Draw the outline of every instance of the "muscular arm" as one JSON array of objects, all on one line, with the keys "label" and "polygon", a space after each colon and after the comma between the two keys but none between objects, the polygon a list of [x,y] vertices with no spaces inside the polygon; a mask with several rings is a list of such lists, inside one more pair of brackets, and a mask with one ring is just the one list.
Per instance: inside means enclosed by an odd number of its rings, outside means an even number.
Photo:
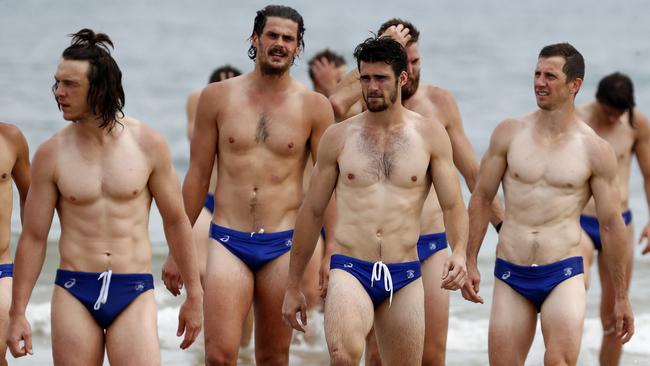
[{"label": "muscular arm", "polygon": [[627,342],[632,336],[634,332],[634,318],[627,294],[627,287],[625,272],[631,269],[626,267],[626,263],[631,255],[629,246],[627,242],[625,225],[620,214],[619,204],[620,200],[617,183],[617,161],[614,151],[606,141],[599,139],[590,149],[589,155],[591,158],[592,176],[589,182],[594,199],[603,245],[603,255],[606,261],[606,267],[610,274],[615,297],[614,316],[616,323],[616,333],[623,343]]},{"label": "muscular arm", "polygon": [[318,157],[311,176],[309,189],[298,213],[295,226],[293,243],[290,258],[288,288],[298,290],[307,264],[312,255],[317,242],[320,229],[322,227],[326,210],[332,196],[339,174],[337,160],[341,148],[343,136],[340,130],[342,126],[335,126],[327,130],[318,149]]},{"label": "muscular arm", "polygon": [[16,185],[20,199],[21,221],[24,221],[24,207],[30,184],[30,165],[28,144],[23,134],[16,127],[11,140],[15,143],[16,156],[16,160],[12,170],[12,177]]},{"label": "muscular arm", "polygon": [[169,150],[162,137],[156,135],[150,149],[150,156],[154,159],[153,163],[154,167],[148,185],[163,220],[164,232],[172,255],[178,267],[188,292],[188,297],[200,297],[203,291],[200,284],[196,253],[192,240],[191,226],[183,208],[183,204],[180,186],[172,165]]},{"label": "muscular arm", "polygon": [[183,197],[186,212],[191,224],[194,224],[201,210],[204,200],[209,188],[210,178],[217,149],[218,139],[217,114],[219,99],[221,99],[219,95],[223,90],[218,83],[213,83],[205,88],[201,94],[197,109],[194,131],[191,138],[190,149],[190,165],[182,187]]},{"label": "muscular arm", "polygon": [[593,174],[590,180],[590,185],[595,202],[596,212],[600,226],[600,230],[603,240],[603,254],[607,261],[607,267],[610,272],[614,282],[613,286],[617,297],[626,297],[626,292],[625,267],[626,259],[629,255],[626,237],[625,225],[621,217],[618,204],[620,201],[616,175],[617,161],[614,153],[610,146],[604,141],[599,141],[597,146],[593,148],[591,153]]},{"label": "muscular arm", "polygon": [[[643,178],[643,182],[648,210],[650,211],[650,125],[646,116],[635,110],[636,140],[635,138],[634,150]],[[647,239],[650,237],[650,222],[642,230],[640,240]],[[644,254],[650,252],[650,242],[643,251]]]},{"label": "muscular arm", "polygon": [[47,245],[47,239],[58,197],[58,190],[55,184],[54,162],[56,161],[56,152],[54,148],[54,144],[50,141],[41,146],[35,154],[32,172],[32,184],[27,197],[25,205],[23,229],[19,239],[16,252],[12,293],[12,303],[10,311],[12,316],[24,317],[26,307],[42,267],[46,253]]},{"label": "muscular arm", "polygon": [[466,249],[467,241],[468,220],[462,197],[459,183],[453,163],[452,150],[450,142],[445,133],[434,133],[433,138],[429,139],[432,151],[431,160],[431,176],[443,214],[444,223],[452,250],[464,254]]},{"label": "muscular arm", "polygon": [[[313,106],[315,112],[312,133],[310,139],[310,144],[312,157],[312,161],[317,162],[318,152],[318,148],[320,145],[321,138],[328,127],[334,123],[334,117],[331,106],[326,99],[319,96]],[[324,223],[326,240],[325,243],[325,254],[331,253],[334,245],[334,227],[336,218],[335,213],[335,200],[333,194],[324,215]],[[313,107],[309,105],[310,110]]]},{"label": "muscular arm", "polygon": [[[437,97],[438,101],[435,103],[439,110],[441,117],[445,122],[446,129],[452,146],[454,164],[463,176],[470,192],[473,192],[476,182],[479,170],[479,162],[469,140],[466,135],[463,127],[461,115],[454,97],[449,92],[444,91]],[[490,220],[494,226],[503,221],[503,214],[499,201],[495,198],[491,204],[492,215]]]}]

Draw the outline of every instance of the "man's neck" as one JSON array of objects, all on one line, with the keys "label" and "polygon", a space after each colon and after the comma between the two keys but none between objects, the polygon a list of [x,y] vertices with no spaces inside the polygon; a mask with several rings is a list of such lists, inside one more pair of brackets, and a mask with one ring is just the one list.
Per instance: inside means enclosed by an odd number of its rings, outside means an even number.
[{"label": "man's neck", "polygon": [[267,74],[263,73],[259,65],[257,64],[252,74],[252,78],[253,84],[263,90],[278,91],[282,91],[287,89],[292,83],[292,79],[289,70],[286,71],[281,74]]},{"label": "man's neck", "polygon": [[571,128],[576,122],[577,118],[573,101],[552,110],[548,110],[540,109],[538,112],[539,117],[538,122],[538,128],[550,134],[560,134]]},{"label": "man's neck", "polygon": [[392,126],[401,122],[401,118],[404,107],[400,102],[396,102],[387,109],[383,111],[379,112],[375,112],[367,111],[372,120],[372,124],[384,128],[389,128]]}]

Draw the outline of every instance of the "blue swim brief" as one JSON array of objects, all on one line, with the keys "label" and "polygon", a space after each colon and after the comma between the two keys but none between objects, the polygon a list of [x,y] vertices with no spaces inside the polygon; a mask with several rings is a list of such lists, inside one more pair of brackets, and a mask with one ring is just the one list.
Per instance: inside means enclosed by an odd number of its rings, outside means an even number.
[{"label": "blue swim brief", "polygon": [[209,212],[213,214],[214,213],[215,199],[214,194],[210,193],[208,193],[205,199],[204,206]]},{"label": "blue swim brief", "polygon": [[448,246],[445,232],[440,232],[442,233],[437,233],[420,235],[417,245],[418,256],[420,263],[424,263],[430,256],[443,249],[446,249]]},{"label": "blue swim brief", "polygon": [[[588,235],[591,239],[594,245],[595,249],[599,251],[602,250],[602,244],[600,234],[599,221],[598,223],[597,217],[586,215],[580,215],[580,223],[583,229]],[[626,226],[632,221],[632,214],[630,210],[621,213]]]},{"label": "blue swim brief", "polygon": [[210,233],[210,237],[216,240],[247,265],[252,272],[256,272],[267,263],[289,251],[292,244],[293,230],[271,233],[254,233],[242,232],[219,226],[211,222]]},{"label": "blue swim brief", "polygon": [[55,279],[55,284],[66,290],[86,307],[100,327],[107,329],[118,316],[141,294],[154,288],[153,276],[147,273],[127,274],[116,274],[109,271],[100,273],[90,272],[78,272],[59,269]]},{"label": "blue swim brief", "polygon": [[[418,261],[399,263],[385,264],[380,261],[374,263],[339,254],[331,255],[330,269],[340,269],[349,273],[355,277],[363,286],[371,299],[375,307],[379,305],[388,298],[392,301],[392,295],[407,285],[421,277],[420,262]],[[374,282],[383,282],[383,284],[379,283],[375,286]]]},{"label": "blue swim brief", "polygon": [[508,284],[511,288],[534,304],[539,312],[544,301],[556,286],[565,280],[583,273],[583,258],[579,256],[564,259],[557,262],[545,265],[533,266],[523,266],[511,263],[499,258],[496,261],[494,272],[495,277]]},{"label": "blue swim brief", "polygon": [[6,264],[0,264],[0,279],[3,278],[9,277],[9,278],[13,277],[13,263],[10,263]]}]

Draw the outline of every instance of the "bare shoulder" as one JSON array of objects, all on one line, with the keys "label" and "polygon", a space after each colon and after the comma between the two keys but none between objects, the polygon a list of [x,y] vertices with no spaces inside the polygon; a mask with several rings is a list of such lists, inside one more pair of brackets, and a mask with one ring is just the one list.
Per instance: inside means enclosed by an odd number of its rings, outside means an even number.
[{"label": "bare shoulder", "polygon": [[16,126],[12,124],[0,122],[0,135],[8,142],[14,145],[18,145],[18,144],[26,142],[26,140],[23,134],[20,129]]},{"label": "bare shoulder", "polygon": [[507,153],[510,147],[510,145],[517,135],[533,124],[534,116],[531,114],[522,116],[507,118],[499,122],[494,129],[490,138],[490,147],[496,152]]},{"label": "bare shoulder", "polygon": [[446,131],[445,127],[440,121],[433,117],[429,116],[426,117],[416,112],[405,109],[405,116],[410,123],[417,129],[425,140],[430,141],[434,141],[442,137],[446,137],[448,140],[448,135]]},{"label": "bare shoulder", "polygon": [[32,175],[35,176],[41,173],[54,172],[56,167],[56,163],[59,150],[64,144],[66,140],[65,135],[67,128],[64,129],[56,133],[40,144],[37,148],[32,159]]},{"label": "bare shoulder", "polygon": [[597,134],[587,125],[581,122],[584,126],[582,129],[582,138],[593,174],[608,177],[615,177],[617,170],[617,160],[616,155],[611,144]]},{"label": "bare shoulder", "polygon": [[148,152],[155,151],[159,151],[159,149],[167,149],[167,144],[162,134],[146,125],[146,124],[130,116],[126,116],[119,120],[125,131],[137,141],[143,151]]},{"label": "bare shoulder", "polygon": [[443,108],[447,107],[448,108],[456,106],[456,100],[452,92],[446,89],[440,87],[426,84],[424,86],[427,97],[438,107]]},{"label": "bare shoulder", "polygon": [[650,137],[650,123],[647,116],[635,107],[633,118],[634,123],[633,125],[635,132],[636,136],[636,140],[648,140]]}]

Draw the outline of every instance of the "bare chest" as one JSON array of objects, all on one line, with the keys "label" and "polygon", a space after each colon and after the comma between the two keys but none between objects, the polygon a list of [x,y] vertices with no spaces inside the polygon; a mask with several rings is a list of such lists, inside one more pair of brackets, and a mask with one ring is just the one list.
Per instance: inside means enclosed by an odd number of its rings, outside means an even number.
[{"label": "bare chest", "polygon": [[305,117],[301,107],[296,103],[283,103],[276,106],[266,106],[262,108],[246,103],[231,105],[218,121],[219,137],[219,149],[221,153],[228,152],[241,154],[260,149],[266,150],[280,156],[303,156],[311,133],[311,123]]},{"label": "bare chest", "polygon": [[524,184],[552,187],[562,189],[581,189],[586,185],[591,173],[588,157],[581,143],[577,141],[571,141],[563,143],[547,144],[541,144],[531,138],[517,138],[513,141],[507,157],[508,165],[508,176]]},{"label": "bare chest", "polygon": [[360,131],[349,138],[339,158],[339,167],[342,183],[354,187],[361,187],[370,186],[379,183],[383,183],[405,188],[410,188],[423,185],[429,182],[428,170],[429,166],[429,155],[420,141],[402,132],[391,133],[383,135],[373,134],[366,131]]},{"label": "bare chest", "polygon": [[149,160],[140,150],[128,149],[123,150],[115,149],[108,151],[82,151],[73,147],[60,152],[58,156],[56,173],[57,187],[62,198],[75,204],[90,204],[104,198],[115,200],[129,200],[138,196],[143,192],[148,190],[147,185],[151,170]]}]

